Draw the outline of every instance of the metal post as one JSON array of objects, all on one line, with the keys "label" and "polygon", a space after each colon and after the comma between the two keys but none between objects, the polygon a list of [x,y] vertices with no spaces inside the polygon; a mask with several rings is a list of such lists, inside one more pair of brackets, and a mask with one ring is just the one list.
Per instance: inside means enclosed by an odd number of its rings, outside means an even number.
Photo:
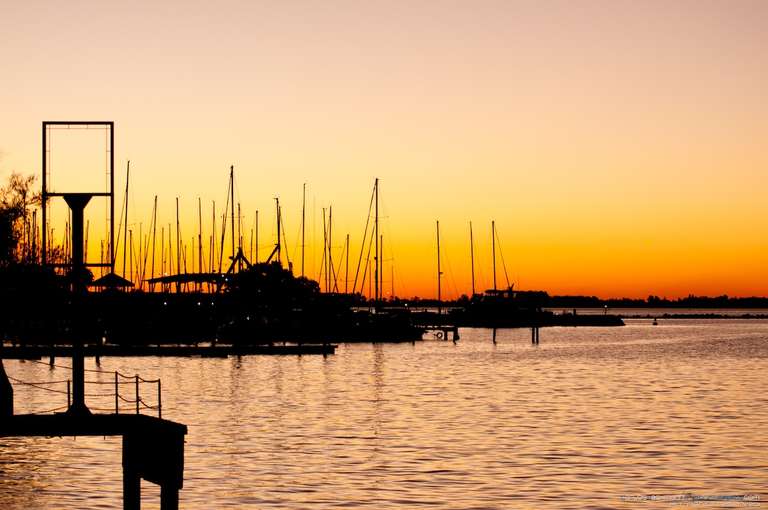
[{"label": "metal post", "polygon": [[71,267],[71,275],[73,289],[78,305],[75,309],[73,349],[72,355],[73,401],[68,411],[72,413],[83,414],[91,414],[85,403],[84,378],[84,360],[82,330],[81,324],[83,311],[81,298],[86,291],[85,267],[83,257],[84,240],[83,229],[84,209],[93,195],[85,193],[81,194],[64,194],[64,199],[70,209],[72,218],[71,239],[72,252]]},{"label": "metal post", "polygon": [[43,122],[42,127],[42,183],[41,198],[42,220],[42,253],[41,258],[43,267],[47,264],[47,199],[48,201],[47,191],[47,126],[45,122]]},{"label": "metal post", "polygon": [[114,152],[114,123],[109,121],[110,141],[110,166],[109,170],[110,178],[110,188],[109,192],[110,206],[110,272],[114,273],[115,269],[115,257],[114,234]]},{"label": "metal post", "polygon": [[119,414],[119,382],[118,378],[119,376],[117,371],[116,370],[114,375],[115,377],[115,414]]},{"label": "metal post", "polygon": [[161,389],[161,382],[158,378],[158,398],[157,396],[158,402],[158,418],[162,418],[162,399],[161,394],[162,396]]},{"label": "metal post", "polygon": [[67,380],[67,405],[69,409],[71,406],[71,381],[69,380]]},{"label": "metal post", "polygon": [[135,389],[136,409],[136,414],[139,414],[139,405],[140,407],[139,400],[139,376],[135,374]]}]

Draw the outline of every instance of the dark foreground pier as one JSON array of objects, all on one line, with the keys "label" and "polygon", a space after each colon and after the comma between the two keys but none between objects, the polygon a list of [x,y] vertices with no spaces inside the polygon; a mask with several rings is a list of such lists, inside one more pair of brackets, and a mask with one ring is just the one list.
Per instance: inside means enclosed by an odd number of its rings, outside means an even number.
[{"label": "dark foreground pier", "polygon": [[[298,344],[294,345],[216,345],[206,346],[184,345],[141,345],[137,346],[105,345],[93,345],[83,347],[83,355],[87,357],[106,357],[110,356],[129,357],[163,356],[184,357],[226,357],[233,355],[323,355],[334,354],[337,346],[333,344]],[[7,345],[2,348],[2,357],[6,359],[40,359],[44,357],[70,357],[72,352],[72,346],[25,346],[21,345],[11,346]]]},{"label": "dark foreground pier", "polygon": [[36,436],[49,437],[72,436],[122,436],[122,453],[124,510],[138,510],[140,506],[140,482],[142,478],[161,487],[161,510],[177,510],[179,506],[179,491],[183,485],[184,455],[184,438],[187,432],[185,425],[171,421],[141,414],[89,414],[81,415],[65,413],[48,415],[25,414],[0,417],[0,437],[17,436]]}]

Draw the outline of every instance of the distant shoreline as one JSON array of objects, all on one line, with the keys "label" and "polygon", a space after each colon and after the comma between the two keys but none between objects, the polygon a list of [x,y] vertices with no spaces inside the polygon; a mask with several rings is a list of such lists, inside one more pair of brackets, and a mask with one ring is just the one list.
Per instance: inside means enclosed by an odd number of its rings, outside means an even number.
[{"label": "distant shoreline", "polygon": [[648,314],[640,315],[628,315],[614,309],[613,314],[625,319],[768,319],[768,313],[764,314],[755,314],[747,313],[738,315],[717,313],[684,313],[680,314],[670,313],[666,313],[659,315]]}]

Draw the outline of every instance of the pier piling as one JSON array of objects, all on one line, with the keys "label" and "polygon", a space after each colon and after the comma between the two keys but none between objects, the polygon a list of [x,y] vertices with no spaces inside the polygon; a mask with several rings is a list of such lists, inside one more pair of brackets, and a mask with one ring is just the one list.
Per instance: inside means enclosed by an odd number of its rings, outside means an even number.
[{"label": "pier piling", "polygon": [[0,358],[0,418],[9,417],[13,415],[13,389],[8,378],[3,365],[2,358]]}]

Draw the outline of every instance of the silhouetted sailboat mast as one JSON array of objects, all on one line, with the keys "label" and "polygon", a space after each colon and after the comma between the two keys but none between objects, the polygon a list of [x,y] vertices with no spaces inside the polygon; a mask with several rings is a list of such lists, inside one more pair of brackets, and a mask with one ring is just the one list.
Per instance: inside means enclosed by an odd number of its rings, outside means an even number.
[{"label": "silhouetted sailboat mast", "polygon": [[328,225],[327,252],[327,263],[328,275],[327,273],[328,281],[327,291],[333,291],[335,285],[335,276],[333,263],[332,256],[332,206],[329,206]]},{"label": "silhouetted sailboat mast", "polygon": [[126,276],[126,255],[127,247],[126,240],[127,242],[128,219],[128,205],[129,185],[130,163],[128,159],[127,164],[126,178],[125,197],[124,219],[123,240],[123,278],[127,277]]},{"label": "silhouetted sailboat mast", "polygon": [[438,315],[440,315],[442,310],[441,287],[441,280],[442,274],[441,268],[440,245],[440,237],[439,220],[437,220],[436,223],[437,252],[437,289],[438,311]]},{"label": "silhouetted sailboat mast", "polygon": [[305,223],[306,201],[306,183],[303,184],[302,201],[302,209],[301,232],[301,276],[304,277],[305,275]]},{"label": "silhouetted sailboat mast", "polygon": [[[150,279],[155,279],[155,255],[156,233],[157,211],[157,195],[155,195],[154,200],[153,212],[152,229],[152,244],[151,267],[151,274]],[[154,284],[150,283],[150,291],[154,291]]]},{"label": "silhouetted sailboat mast", "polygon": [[281,210],[278,197],[275,197],[276,216],[277,230],[277,237],[275,246],[269,257],[267,258],[266,263],[272,262],[273,257],[277,256],[276,261],[281,264]]},{"label": "silhouetted sailboat mast", "polygon": [[325,293],[327,293],[329,284],[328,283],[328,264],[327,255],[328,237],[326,215],[326,209],[322,207],[323,235],[323,248],[321,266],[321,276],[323,280]]},{"label": "silhouetted sailboat mast", "polygon": [[375,266],[374,273],[374,305],[378,304],[379,298],[379,224],[379,179],[376,177],[374,190],[375,194],[375,222],[374,226],[375,248],[374,262]]},{"label": "silhouetted sailboat mast", "polygon": [[198,273],[201,274],[203,273],[203,259],[202,236],[202,210],[201,199],[202,198],[198,197]]},{"label": "silhouetted sailboat mast", "polygon": [[344,293],[346,294],[348,293],[349,259],[349,234],[346,235],[345,252],[345,280]]},{"label": "silhouetted sailboat mast", "polygon": [[472,296],[476,295],[475,294],[475,278],[474,255],[474,249],[473,234],[472,223],[470,220],[469,224],[470,234],[470,244],[471,266],[471,284]]},{"label": "silhouetted sailboat mast", "polygon": [[[176,196],[176,244],[177,274],[181,274],[181,250],[180,231],[179,208],[179,200]],[[177,280],[176,285],[176,291],[180,293],[181,284],[179,280]]]},{"label": "silhouetted sailboat mast", "polygon": [[491,223],[492,229],[492,250],[493,272],[493,290],[496,291],[497,289],[496,266],[496,259],[495,238],[496,240],[495,231],[495,222],[493,219]]},{"label": "silhouetted sailboat mast", "polygon": [[236,255],[235,248],[235,213],[234,190],[234,169],[233,164],[230,168],[230,193],[231,215],[231,246],[232,260],[234,261]]},{"label": "silhouetted sailboat mast", "polygon": [[[357,290],[358,279],[360,282],[360,293],[363,294],[365,289],[365,279],[370,267],[369,263],[370,247],[373,241],[373,240],[369,238],[369,229],[370,221],[378,183],[378,179],[376,179],[373,191],[372,191],[365,223],[364,234],[362,241],[357,265],[354,278],[352,291],[354,294]],[[363,255],[366,249],[366,243],[368,240],[368,250],[365,259],[365,265],[363,265]],[[363,273],[361,278],[360,272],[361,266],[363,269]],[[370,290],[368,295],[371,296]]]}]

